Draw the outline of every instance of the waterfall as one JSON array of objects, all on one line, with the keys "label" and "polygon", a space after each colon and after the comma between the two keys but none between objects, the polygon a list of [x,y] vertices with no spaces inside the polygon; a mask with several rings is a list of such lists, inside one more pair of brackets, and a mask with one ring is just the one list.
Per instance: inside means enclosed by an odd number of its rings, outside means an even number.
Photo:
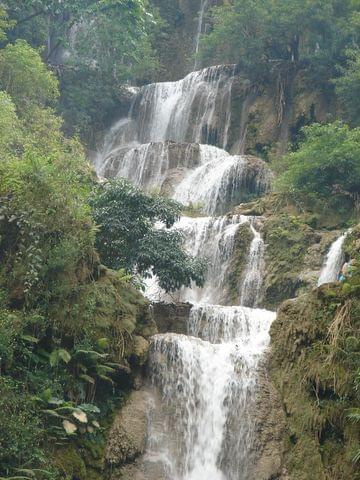
[{"label": "waterfall", "polygon": [[203,28],[205,12],[209,5],[209,0],[201,0],[201,4],[199,14],[198,22],[198,26],[196,35],[195,48],[195,57],[194,70],[196,70],[198,61],[197,56],[199,52],[200,41],[201,35],[203,32]]},{"label": "waterfall", "polygon": [[142,87],[135,95],[128,117],[119,120],[111,129],[105,139],[103,148],[99,153],[96,165],[99,171],[106,162],[120,152],[124,152],[141,144],[171,140],[176,142],[199,143],[216,145],[226,148],[231,120],[231,112],[229,106],[235,70],[235,65],[220,65],[193,72],[177,82],[165,82],[152,84]]},{"label": "waterfall", "polygon": [[[208,479],[215,480],[245,480],[247,473],[247,458],[251,445],[252,430],[249,399],[253,396],[256,383],[256,372],[259,361],[269,342],[269,328],[276,314],[262,310],[255,310],[242,307],[224,307],[213,305],[193,306],[189,321],[189,336],[169,334],[156,336],[152,342],[150,358],[150,373],[153,383],[161,389],[163,401],[169,414],[165,416],[164,428],[167,433],[163,439],[165,443],[158,442],[157,449],[170,449],[166,457],[171,459],[167,467],[167,478],[175,479],[198,480]],[[235,420],[238,425],[234,431],[233,424]],[[150,428],[150,438],[153,433]]]},{"label": "waterfall", "polygon": [[108,156],[103,164],[98,165],[98,170],[101,175],[107,177],[125,177],[135,185],[149,191],[156,189],[170,194],[172,198],[186,205],[190,204],[197,207],[203,214],[212,215],[224,213],[229,207],[246,201],[250,198],[259,196],[270,190],[273,176],[266,163],[252,157],[232,155],[220,148],[208,145],[180,143],[166,141],[143,144],[127,150],[120,147],[113,151],[112,155]]},{"label": "waterfall", "polygon": [[234,216],[212,217],[203,217],[195,218],[183,217],[175,224],[173,228],[181,231],[184,236],[184,247],[189,254],[195,257],[199,257],[207,260],[208,266],[205,281],[205,286],[201,288],[194,286],[191,288],[184,288],[169,297],[159,288],[155,278],[151,279],[146,282],[147,286],[146,294],[153,301],[172,301],[196,303],[200,302],[205,303],[218,303],[223,304],[227,299],[227,287],[226,283],[229,264],[234,248],[235,236],[238,229],[241,224],[250,222],[247,216],[235,215]]},{"label": "waterfall", "polygon": [[347,235],[347,233],[345,233],[336,240],[332,244],[328,253],[319,278],[318,282],[318,286],[321,286],[323,284],[337,281],[340,272],[343,264],[345,260],[345,256],[343,250],[343,245]]},{"label": "waterfall", "polygon": [[[271,173],[264,163],[255,170],[251,168],[251,163],[246,157],[238,156],[232,156],[221,150],[217,149],[216,154],[211,157],[208,162],[202,162],[199,167],[189,172],[182,182],[176,187],[173,198],[184,204],[192,203],[200,206],[203,212],[210,215],[223,212],[227,207],[238,204],[247,200],[246,196],[251,195],[258,196],[265,193],[270,189],[271,181]],[[205,146],[201,146],[202,151]]]},{"label": "waterfall", "polygon": [[261,298],[261,291],[264,268],[264,253],[265,247],[264,242],[261,237],[260,233],[256,231],[253,225],[250,226],[253,235],[253,239],[250,247],[250,251],[248,261],[244,275],[243,283],[242,283],[240,291],[240,304],[246,306],[251,306],[255,307],[259,305]]},{"label": "waterfall", "polygon": [[[157,335],[152,339],[148,366],[153,402],[149,415],[148,449],[143,458],[142,477],[147,480],[247,480],[252,464],[255,429],[254,407],[259,369],[269,342],[269,328],[276,314],[253,308],[261,304],[265,246],[257,226],[257,218],[225,213],[234,205],[270,190],[272,175],[265,163],[253,157],[230,155],[226,150],[231,120],[231,93],[235,66],[217,66],[194,72],[180,81],[150,84],[136,92],[128,117],[117,122],[109,132],[96,162],[97,171],[107,177],[123,176],[144,190],[157,190],[200,211],[198,218],[183,216],[172,228],[181,230],[184,240],[184,247],[189,254],[207,260],[208,266],[203,289],[192,285],[170,295],[160,290],[156,278],[146,279],[146,295],[153,301],[178,301],[191,303],[192,307],[188,322],[188,335],[169,334]],[[243,274],[239,282],[239,305],[229,306],[230,295],[228,282],[239,226],[248,224],[253,236]],[[204,0],[200,13],[198,34],[201,35],[203,16],[208,2]]]}]

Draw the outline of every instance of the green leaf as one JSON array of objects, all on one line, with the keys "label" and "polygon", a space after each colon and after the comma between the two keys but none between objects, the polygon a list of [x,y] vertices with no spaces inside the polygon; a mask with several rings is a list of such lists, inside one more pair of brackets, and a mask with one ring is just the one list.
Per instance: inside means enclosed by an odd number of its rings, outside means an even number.
[{"label": "green leaf", "polygon": [[32,336],[28,335],[22,335],[21,338],[23,340],[26,342],[34,344],[37,344],[39,341],[40,340]]},{"label": "green leaf", "polygon": [[78,376],[80,377],[79,378],[89,383],[94,384],[95,384],[95,379],[92,377],[86,374],[82,374]]},{"label": "green leaf", "polygon": [[44,413],[51,416],[58,418],[64,418],[63,416],[59,414],[55,411],[54,410],[46,409],[47,410],[43,410],[43,414]]},{"label": "green leaf", "polygon": [[109,377],[105,375],[101,374],[100,373],[99,378],[106,382],[113,384],[114,384],[114,381]]},{"label": "green leaf", "polygon": [[82,404],[77,407],[85,412],[90,413],[100,413],[100,410],[96,405],[92,404]]},{"label": "green leaf", "polygon": [[71,356],[67,350],[63,349],[57,349],[59,350],[54,350],[50,355],[49,362],[50,360],[50,365],[53,367],[57,365],[61,359],[66,364],[70,362],[71,358]]}]

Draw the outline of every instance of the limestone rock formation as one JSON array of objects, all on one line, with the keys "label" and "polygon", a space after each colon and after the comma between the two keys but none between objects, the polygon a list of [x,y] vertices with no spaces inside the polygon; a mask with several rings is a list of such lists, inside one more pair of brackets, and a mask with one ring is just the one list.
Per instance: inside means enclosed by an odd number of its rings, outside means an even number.
[{"label": "limestone rock formation", "polygon": [[192,305],[188,303],[155,303],[153,306],[153,313],[157,327],[159,333],[169,333],[167,332],[182,334],[187,334],[187,323]]},{"label": "limestone rock formation", "polygon": [[254,420],[256,425],[255,430],[255,438],[251,454],[252,458],[252,467],[249,476],[249,480],[271,480],[281,478],[283,467],[283,441],[285,430],[285,415],[282,406],[279,394],[270,380],[266,362],[264,362],[258,377],[257,393],[255,405],[253,410]]},{"label": "limestone rock formation", "polygon": [[126,404],[119,412],[110,431],[105,456],[105,460],[110,469],[113,470],[119,467],[134,461],[144,452],[146,444],[147,423],[148,398],[145,391],[132,391]]}]

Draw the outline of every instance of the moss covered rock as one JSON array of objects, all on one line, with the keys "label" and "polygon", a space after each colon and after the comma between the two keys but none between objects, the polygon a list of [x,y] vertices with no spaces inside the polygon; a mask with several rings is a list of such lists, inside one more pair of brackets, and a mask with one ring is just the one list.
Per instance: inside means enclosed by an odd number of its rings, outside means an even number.
[{"label": "moss covered rock", "polygon": [[146,444],[147,424],[147,412],[148,408],[147,395],[144,391],[133,391],[126,404],[119,413],[115,420],[110,432],[106,449],[106,453],[105,457],[107,465],[112,469],[132,462],[144,452]]},{"label": "moss covered rock", "polygon": [[239,303],[239,288],[247,263],[250,246],[253,236],[249,224],[242,224],[237,230],[234,247],[234,252],[230,266],[228,275],[229,295],[229,303],[235,305]]},{"label": "moss covered rock", "polygon": [[272,345],[271,366],[271,377],[281,395],[286,421],[286,433],[284,437],[284,462],[289,480],[343,480],[347,479],[358,480],[360,476],[358,468],[352,460],[359,446],[360,434],[359,428],[347,418],[349,409],[357,407],[360,400],[356,380],[360,366],[359,357],[359,344],[354,345],[349,339],[360,337],[360,302],[358,296],[345,296],[340,285],[330,284],[282,305],[271,330]]}]

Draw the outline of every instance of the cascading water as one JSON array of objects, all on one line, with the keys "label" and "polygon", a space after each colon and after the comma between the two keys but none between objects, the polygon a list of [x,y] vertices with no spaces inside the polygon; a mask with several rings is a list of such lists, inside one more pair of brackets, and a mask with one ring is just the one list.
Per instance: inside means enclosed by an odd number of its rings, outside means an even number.
[{"label": "cascading water", "polygon": [[256,231],[253,225],[251,225],[251,230],[253,234],[253,239],[250,247],[250,251],[248,261],[244,275],[244,277],[240,292],[240,304],[246,306],[258,306],[261,300],[261,292],[264,269],[264,254],[265,246],[259,232]]},{"label": "cascading water", "polygon": [[[154,384],[161,389],[166,411],[172,412],[166,416],[165,437],[173,442],[157,443],[157,448],[167,450],[166,478],[172,479],[201,480],[205,478],[213,480],[246,480],[248,471],[246,459],[251,448],[252,433],[251,402],[255,390],[257,366],[269,341],[268,331],[275,315],[267,311],[249,309],[242,307],[225,307],[213,305],[193,306],[189,321],[189,336],[169,334],[156,336],[152,344],[150,357],[151,377]],[[150,430],[150,437],[156,436],[158,432]]]},{"label": "cascading water", "polygon": [[[260,305],[265,246],[258,230],[256,218],[238,215],[195,217],[182,217],[173,228],[180,229],[184,235],[184,247],[190,254],[207,259],[209,264],[204,287],[184,288],[172,295],[170,299],[194,304],[188,322],[188,335],[165,334],[155,336],[150,347],[149,373],[153,388],[154,407],[150,415],[148,449],[143,459],[142,478],[149,480],[248,480],[251,467],[251,451],[254,433],[253,407],[260,364],[269,342],[269,328],[275,316],[272,312],[251,308]],[[219,66],[192,73],[181,81],[147,85],[136,95],[129,117],[116,124],[107,137],[103,152],[98,156],[97,170],[107,176],[124,176],[141,188],[165,190],[175,199],[199,208],[207,215],[224,214],[229,206],[246,198],[264,193],[270,188],[271,174],[263,162],[239,156],[233,156],[214,146],[195,143],[216,144],[226,148],[231,115],[230,110],[231,89],[235,68]],[[239,306],[228,306],[227,278],[239,227],[246,223],[253,234],[248,260],[239,289]],[[148,281],[147,294],[153,301],[170,300],[157,286],[156,279]]]},{"label": "cascading water", "polygon": [[345,241],[347,235],[346,233],[341,236],[332,244],[328,253],[318,281],[318,287],[326,283],[335,282],[338,278],[342,266],[345,260],[345,255],[343,251],[343,245]]},{"label": "cascading water", "polygon": [[245,159],[239,156],[231,156],[227,154],[222,157],[210,161],[202,165],[188,174],[175,190],[173,198],[185,204],[191,203],[202,206],[203,211],[208,214],[213,215],[220,209],[220,212],[225,207],[236,203],[242,193],[244,192],[246,184],[246,170],[247,164]]},{"label": "cascading water", "polygon": [[183,79],[176,82],[155,83],[142,87],[134,97],[133,103],[127,118],[122,119],[114,125],[105,139],[104,145],[95,164],[99,169],[110,158],[114,157],[120,152],[124,152],[141,144],[170,140],[178,142],[199,143],[216,145],[226,148],[231,119],[231,113],[229,107],[235,70],[235,65],[211,67],[191,73]]},{"label": "cascading water", "polygon": [[153,301],[158,301],[169,300],[181,302],[200,303],[214,303],[225,304],[227,297],[227,293],[226,282],[230,259],[233,253],[235,238],[239,225],[249,222],[249,217],[238,215],[233,216],[213,217],[203,217],[195,218],[183,217],[177,222],[173,228],[180,230],[184,236],[184,246],[188,253],[195,257],[199,257],[207,260],[208,264],[205,285],[202,289],[195,286],[191,288],[184,288],[168,297],[157,285],[156,279],[150,279],[147,283],[147,296]]},{"label": "cascading water", "polygon": [[198,63],[198,57],[200,42],[201,34],[203,33],[204,19],[205,13],[209,5],[209,0],[201,0],[201,4],[199,14],[198,22],[198,26],[196,35],[195,48],[195,57],[194,70],[196,70]]},{"label": "cascading water", "polygon": [[246,156],[230,155],[224,150],[213,146],[194,144],[167,142],[154,142],[137,146],[127,151],[119,149],[104,161],[98,169],[101,175],[107,177],[125,177],[135,185],[146,190],[158,189],[161,191],[165,189],[176,200],[186,205],[190,204],[195,206],[205,214],[211,215],[224,213],[229,207],[240,203],[254,196],[260,196],[271,189],[272,173],[264,162]]}]

